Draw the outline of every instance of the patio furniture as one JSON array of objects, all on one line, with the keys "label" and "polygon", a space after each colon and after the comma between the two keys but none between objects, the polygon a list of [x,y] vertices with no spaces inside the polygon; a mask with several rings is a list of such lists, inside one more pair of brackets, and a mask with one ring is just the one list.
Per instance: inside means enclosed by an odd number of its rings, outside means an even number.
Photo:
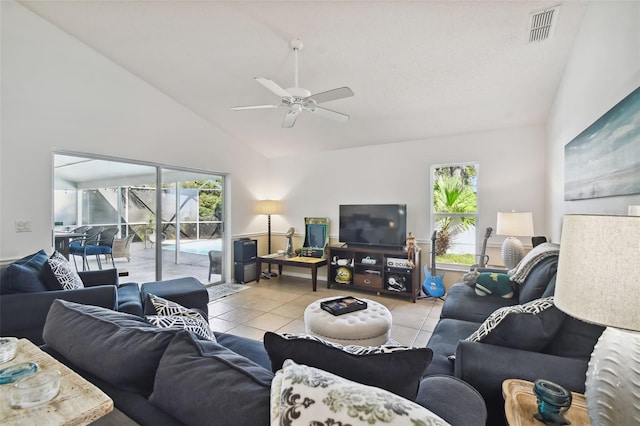
[{"label": "patio furniture", "polygon": [[211,281],[211,274],[221,274],[222,266],[222,251],[211,250],[208,252],[209,260],[209,272],[208,281]]},{"label": "patio furniture", "polygon": [[91,255],[95,255],[98,261],[99,267],[102,270],[99,255],[102,254],[98,246],[98,243],[103,227],[91,227],[86,231],[84,235],[76,240],[70,242],[69,247],[69,254],[73,256],[75,266],[77,271],[76,256],[81,256],[83,260],[83,271],[90,270],[87,256]]},{"label": "patio furniture", "polygon": [[126,257],[129,263],[131,259],[131,252],[130,250],[132,241],[135,236],[133,233],[124,239],[116,238],[113,241],[112,248],[112,252],[111,254],[112,258],[119,258]]},{"label": "patio furniture", "polygon": [[[105,256],[105,260],[111,257],[112,264],[115,269],[115,265],[112,254],[113,249],[112,248],[114,240],[119,231],[118,226],[104,228],[101,232],[98,241],[99,251]],[[99,268],[102,269],[100,261],[98,260]]]}]

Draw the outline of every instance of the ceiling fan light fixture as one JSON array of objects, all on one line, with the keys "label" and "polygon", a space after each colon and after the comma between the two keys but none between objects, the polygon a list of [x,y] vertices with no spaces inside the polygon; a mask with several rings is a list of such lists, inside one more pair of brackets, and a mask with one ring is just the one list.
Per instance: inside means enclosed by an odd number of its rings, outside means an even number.
[{"label": "ceiling fan light fixture", "polygon": [[317,104],[341,99],[354,96],[353,91],[347,87],[343,87],[315,94],[311,94],[309,90],[298,86],[298,52],[302,49],[303,45],[302,40],[297,38],[290,41],[290,46],[295,54],[295,62],[294,87],[285,89],[270,79],[262,77],[256,77],[255,80],[264,87],[276,95],[280,97],[280,104],[275,106],[269,105],[260,105],[240,106],[232,107],[232,110],[246,110],[271,108],[281,106],[288,107],[289,111],[285,116],[281,126],[287,128],[293,127],[298,116],[302,111],[315,112],[322,110],[321,116],[341,122],[347,121],[350,117],[345,114],[323,108],[317,107]]}]

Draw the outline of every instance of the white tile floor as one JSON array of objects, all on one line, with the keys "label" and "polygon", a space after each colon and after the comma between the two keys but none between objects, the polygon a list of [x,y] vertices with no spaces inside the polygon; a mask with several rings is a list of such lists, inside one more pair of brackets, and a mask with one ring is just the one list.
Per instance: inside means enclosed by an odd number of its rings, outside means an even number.
[{"label": "white tile floor", "polygon": [[317,292],[311,291],[311,280],[287,276],[247,283],[251,288],[211,302],[209,306],[210,325],[214,331],[227,332],[260,341],[266,331],[304,333],[303,313],[307,305],[316,300],[325,297],[350,295],[377,301],[389,309],[393,318],[391,334],[392,339],[404,345],[423,347],[425,346],[439,318],[443,301],[436,299],[422,299],[413,304],[409,299],[366,292],[336,288],[327,289],[325,283],[319,282]]}]

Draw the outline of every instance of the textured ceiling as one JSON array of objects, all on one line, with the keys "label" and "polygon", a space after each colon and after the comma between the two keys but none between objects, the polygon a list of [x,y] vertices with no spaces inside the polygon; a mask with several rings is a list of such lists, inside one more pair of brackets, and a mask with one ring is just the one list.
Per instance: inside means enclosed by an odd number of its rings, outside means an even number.
[{"label": "textured ceiling", "polygon": [[[24,1],[20,3],[234,137],[245,142],[269,157],[422,139],[437,136],[541,124],[546,121],[586,5],[579,1],[323,1],[96,1],[77,2],[55,1]],[[305,42],[299,58],[300,85],[314,93],[348,85],[356,96],[322,105],[352,116],[345,124],[304,112],[291,130],[279,127],[286,112],[284,108],[232,112],[231,106],[277,103],[279,98],[254,81],[254,77],[268,77],[285,88],[294,86],[294,58],[288,42],[297,36]],[[556,29],[548,41],[528,44],[528,24],[530,12],[561,4]]]}]

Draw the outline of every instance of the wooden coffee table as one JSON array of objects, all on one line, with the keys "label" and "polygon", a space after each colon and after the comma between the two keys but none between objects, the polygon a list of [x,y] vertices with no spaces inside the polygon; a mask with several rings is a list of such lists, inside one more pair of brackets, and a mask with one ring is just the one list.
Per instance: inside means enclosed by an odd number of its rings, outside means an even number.
[{"label": "wooden coffee table", "polygon": [[[533,392],[534,383],[528,381],[517,379],[508,379],[503,382],[502,387],[503,394],[505,401],[505,416],[509,426],[542,426],[545,424],[532,417],[537,411],[537,399]],[[587,411],[585,396],[582,394],[572,392],[572,404],[568,411],[564,414],[565,418],[571,421],[571,426],[589,426],[590,422]]]},{"label": "wooden coffee table", "polygon": [[16,409],[10,408],[9,390],[12,384],[0,385],[0,425],[33,425],[37,424],[56,425],[86,425],[107,414],[113,410],[113,401],[98,388],[26,339],[19,339],[17,355],[13,360],[0,365],[0,369],[23,362],[34,362],[38,364],[41,370],[50,369],[58,369],[61,373],[60,389],[58,395],[48,402],[31,408]]},{"label": "wooden coffee table", "polygon": [[311,268],[312,280],[312,288],[315,292],[317,288],[317,270],[319,267],[327,265],[327,260],[322,258],[295,256],[288,256],[285,254],[258,256],[256,260],[257,276],[257,282],[260,282],[260,277],[261,265],[264,263],[274,264],[278,265],[279,276],[282,272],[283,266],[291,266],[307,268]]}]

